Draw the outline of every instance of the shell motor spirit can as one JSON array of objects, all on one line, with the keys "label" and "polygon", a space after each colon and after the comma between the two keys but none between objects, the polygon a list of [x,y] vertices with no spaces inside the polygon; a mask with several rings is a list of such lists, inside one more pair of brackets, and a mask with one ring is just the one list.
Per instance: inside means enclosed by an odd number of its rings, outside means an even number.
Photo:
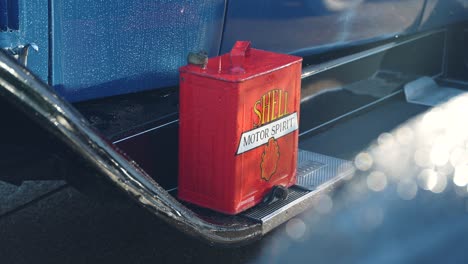
[{"label": "shell motor spirit can", "polygon": [[300,99],[301,67],[302,58],[294,56],[253,49],[248,41],[238,41],[229,53],[180,68],[180,104],[178,197],[182,200],[226,214],[237,214],[261,202],[274,186],[291,187],[296,181],[296,169],[298,145],[298,132]]}]

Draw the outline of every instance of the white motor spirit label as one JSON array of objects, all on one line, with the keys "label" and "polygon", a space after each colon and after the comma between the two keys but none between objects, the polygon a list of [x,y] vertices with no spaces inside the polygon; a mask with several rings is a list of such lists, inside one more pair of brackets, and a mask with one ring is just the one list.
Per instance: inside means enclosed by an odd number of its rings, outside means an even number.
[{"label": "white motor spirit label", "polygon": [[236,154],[241,154],[245,152],[253,149],[268,143],[270,138],[278,139],[298,129],[298,117],[297,112],[289,115],[270,123],[249,131],[242,133],[241,140],[240,140],[238,149]]}]

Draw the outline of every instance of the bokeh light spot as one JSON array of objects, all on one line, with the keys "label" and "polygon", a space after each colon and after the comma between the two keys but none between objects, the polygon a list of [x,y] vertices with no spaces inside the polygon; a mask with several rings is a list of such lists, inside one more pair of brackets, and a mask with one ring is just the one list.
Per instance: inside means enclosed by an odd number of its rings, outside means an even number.
[{"label": "bokeh light spot", "polygon": [[392,134],[388,133],[383,133],[378,137],[377,141],[379,145],[385,148],[389,148],[394,147],[395,143],[395,140]]},{"label": "bokeh light spot", "polygon": [[376,192],[377,192],[381,191],[385,189],[387,185],[387,179],[386,175],[382,172],[378,171],[374,171],[370,173],[367,178],[367,184],[368,188]]},{"label": "bokeh light spot", "polygon": [[435,185],[430,188],[430,192],[431,191],[434,193],[441,193],[446,189],[447,183],[447,179],[446,175],[441,174],[436,172],[435,179],[432,180],[435,181]]},{"label": "bokeh light spot", "polygon": [[456,185],[462,187],[467,185],[468,183],[468,164],[463,164],[465,165],[457,165],[459,166],[455,167],[455,171],[453,181]]},{"label": "bokeh light spot", "polygon": [[418,175],[417,180],[419,187],[425,190],[430,190],[435,187],[435,186],[437,183],[437,173],[432,169],[425,169]]},{"label": "bokeh light spot", "polygon": [[365,152],[360,152],[356,157],[354,163],[357,169],[361,170],[362,171],[366,171],[368,170],[372,167],[373,163],[373,159],[371,155],[369,153]]},{"label": "bokeh light spot", "polygon": [[287,222],[286,225],[286,232],[289,237],[295,240],[298,240],[304,237],[307,227],[303,220],[302,220],[298,218],[293,218]]}]

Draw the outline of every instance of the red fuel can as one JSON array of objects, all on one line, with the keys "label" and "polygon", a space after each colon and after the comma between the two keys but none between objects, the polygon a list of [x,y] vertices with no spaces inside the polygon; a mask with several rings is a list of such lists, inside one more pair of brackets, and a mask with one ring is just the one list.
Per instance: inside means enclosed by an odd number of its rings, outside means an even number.
[{"label": "red fuel can", "polygon": [[206,64],[184,66],[180,68],[180,104],[178,197],[182,200],[226,214],[236,214],[258,204],[273,187],[278,185],[288,187],[296,183],[296,167],[297,159],[301,72],[301,64],[302,58],[294,56],[253,49],[248,41],[237,41],[230,53],[209,59]]}]

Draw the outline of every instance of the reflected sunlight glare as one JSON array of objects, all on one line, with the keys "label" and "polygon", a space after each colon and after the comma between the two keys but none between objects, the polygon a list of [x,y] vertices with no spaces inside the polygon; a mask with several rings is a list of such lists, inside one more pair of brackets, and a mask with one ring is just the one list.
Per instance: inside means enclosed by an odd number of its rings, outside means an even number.
[{"label": "reflected sunlight glare", "polygon": [[441,193],[446,189],[447,185],[447,176],[439,173],[437,173],[434,178],[433,180],[435,183],[429,190],[433,192],[434,193]]},{"label": "reflected sunlight glare", "polygon": [[414,160],[417,166],[424,168],[431,167],[432,167],[432,165],[429,154],[429,149],[427,148],[420,148],[416,150],[414,154]]},{"label": "reflected sunlight glare", "polygon": [[[415,199],[412,203],[417,203],[416,198],[427,202],[427,196],[452,191],[461,199],[468,198],[468,123],[465,119],[468,112],[468,95],[461,95],[444,104],[437,106],[418,116],[406,122],[392,131],[382,133],[364,149],[355,156],[353,161],[355,172],[345,183],[341,193],[335,196],[331,193],[319,195],[312,205],[313,209],[302,219],[294,218],[286,223],[285,228],[287,236],[297,241],[320,233],[322,229],[319,225],[339,213],[352,208],[352,219],[343,220],[342,224],[356,226],[362,230],[372,232],[384,222],[387,214],[385,203],[389,202],[393,203],[395,196],[405,202]],[[459,209],[468,211],[468,199],[464,205]],[[338,171],[347,169],[343,167]]]},{"label": "reflected sunlight glare", "polygon": [[399,144],[404,145],[410,145],[412,142],[414,138],[414,134],[413,130],[409,127],[408,126],[404,126],[396,130],[396,138]]},{"label": "reflected sunlight glare", "polygon": [[430,190],[434,188],[436,186],[437,182],[437,173],[432,169],[423,169],[419,175],[418,174],[417,180],[419,187],[425,190]]},{"label": "reflected sunlight glare", "polygon": [[455,167],[455,171],[453,181],[456,185],[462,187],[467,185],[468,183],[468,164],[462,164]]},{"label": "reflected sunlight glare", "polygon": [[449,160],[449,155],[450,157],[449,151],[449,147],[446,140],[445,142],[443,138],[439,138],[433,146],[430,153],[430,160],[434,165],[438,166],[442,166],[446,164]]},{"label": "reflected sunlight glare", "polygon": [[429,110],[425,113],[405,123],[393,131],[381,134],[373,145],[367,150],[357,155],[354,162],[358,170],[367,171],[373,168],[383,175],[373,173],[367,175],[367,186],[370,190],[377,191],[382,189],[393,181],[397,184],[397,193],[402,199],[411,200],[417,195],[418,188],[435,193],[440,193],[446,190],[449,182],[459,187],[468,187],[468,123],[465,119],[468,111],[468,95],[461,95],[444,104],[440,105]]}]

